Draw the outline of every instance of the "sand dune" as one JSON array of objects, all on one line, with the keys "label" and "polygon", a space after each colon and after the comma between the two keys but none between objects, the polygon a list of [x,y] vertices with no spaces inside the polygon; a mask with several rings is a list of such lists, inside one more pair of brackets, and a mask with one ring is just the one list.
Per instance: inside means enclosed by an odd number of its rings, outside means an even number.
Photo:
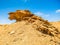
[{"label": "sand dune", "polygon": [[[17,22],[8,25],[0,25],[0,45],[60,45],[60,33],[59,30],[60,30],[60,25],[59,25],[60,23],[59,22],[53,22],[50,24],[51,23],[41,18],[42,18],[34,15],[33,17],[29,17],[27,19],[25,17],[22,17],[26,19],[23,19],[21,18],[21,20],[19,18]],[[12,17],[10,18],[15,19],[13,18],[14,17],[14,15],[13,16],[11,15]],[[56,26],[54,27],[54,26]],[[16,19],[17,20],[17,19]],[[55,28],[56,27],[56,28]]]},{"label": "sand dune", "polygon": [[28,23],[24,21],[20,21],[22,22],[18,22],[13,24],[8,25],[4,25],[0,27],[0,45],[60,45],[60,39],[59,38],[55,36],[51,36],[47,34],[42,33],[35,28],[34,25]]}]

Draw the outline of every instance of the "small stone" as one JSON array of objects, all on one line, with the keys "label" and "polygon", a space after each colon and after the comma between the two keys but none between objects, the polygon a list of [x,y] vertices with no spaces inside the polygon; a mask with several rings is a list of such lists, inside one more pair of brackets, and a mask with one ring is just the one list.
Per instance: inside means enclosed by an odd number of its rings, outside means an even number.
[{"label": "small stone", "polygon": [[10,34],[14,34],[15,32],[16,31],[11,31]]},{"label": "small stone", "polygon": [[15,42],[20,39],[18,38],[16,38],[12,41]]},{"label": "small stone", "polygon": [[50,41],[53,41],[53,39],[50,39]]}]

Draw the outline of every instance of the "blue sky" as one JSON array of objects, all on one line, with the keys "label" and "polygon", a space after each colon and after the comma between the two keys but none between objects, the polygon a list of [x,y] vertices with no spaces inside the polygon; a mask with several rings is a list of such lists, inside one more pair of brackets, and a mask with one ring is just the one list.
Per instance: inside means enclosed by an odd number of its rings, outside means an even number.
[{"label": "blue sky", "polygon": [[27,9],[31,11],[33,13],[44,18],[45,19],[49,21],[59,21],[60,19],[60,0],[0,0],[0,24],[6,24],[14,22],[15,21],[10,21],[8,18],[8,14],[9,12],[13,12],[17,10],[22,10]]}]

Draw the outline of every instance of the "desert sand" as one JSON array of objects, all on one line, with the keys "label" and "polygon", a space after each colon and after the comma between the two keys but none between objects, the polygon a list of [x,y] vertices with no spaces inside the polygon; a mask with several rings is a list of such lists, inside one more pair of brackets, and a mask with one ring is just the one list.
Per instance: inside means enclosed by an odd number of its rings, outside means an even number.
[{"label": "desert sand", "polygon": [[[21,20],[18,19],[15,19],[19,21],[16,21],[17,22],[11,23],[12,24],[0,25],[0,45],[60,45],[60,22],[49,22],[37,16],[29,17],[26,19],[25,17],[20,18]],[[10,17],[10,19],[14,19],[13,17],[12,18]],[[23,20],[22,18],[24,18]],[[22,12],[24,12],[22,11]],[[25,15],[25,14],[24,15]],[[34,18],[33,18],[34,17]]]},{"label": "desert sand", "polygon": [[56,22],[51,22],[51,24],[57,28],[58,28],[59,32],[60,30],[60,22],[58,21]]}]

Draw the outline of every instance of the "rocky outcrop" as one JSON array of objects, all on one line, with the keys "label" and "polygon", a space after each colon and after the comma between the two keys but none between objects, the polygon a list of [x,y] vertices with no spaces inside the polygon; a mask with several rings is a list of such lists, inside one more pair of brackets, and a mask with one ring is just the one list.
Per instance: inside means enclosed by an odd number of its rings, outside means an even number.
[{"label": "rocky outcrop", "polygon": [[36,26],[35,28],[37,28],[37,30],[41,32],[49,35],[53,35],[53,36],[57,34],[59,34],[58,29],[51,25],[48,21],[43,19],[40,17],[33,14],[28,10],[18,10],[15,12],[10,12],[9,15],[9,19],[11,20],[22,21],[23,20],[28,22]]},{"label": "rocky outcrop", "polygon": [[10,12],[9,15],[9,19],[12,20],[20,21],[25,17],[31,17],[33,14],[28,10],[18,10],[15,12]]},{"label": "rocky outcrop", "polygon": [[[60,33],[56,27],[55,28],[52,24],[51,25],[49,21],[48,23],[48,21],[43,19],[40,17],[33,14],[28,10],[18,10],[15,12],[10,12],[9,15],[9,19],[12,20],[16,20],[16,22],[8,25],[9,24],[4,25],[0,25],[0,45],[60,45]],[[54,25],[55,25],[55,24],[54,23]]]}]

